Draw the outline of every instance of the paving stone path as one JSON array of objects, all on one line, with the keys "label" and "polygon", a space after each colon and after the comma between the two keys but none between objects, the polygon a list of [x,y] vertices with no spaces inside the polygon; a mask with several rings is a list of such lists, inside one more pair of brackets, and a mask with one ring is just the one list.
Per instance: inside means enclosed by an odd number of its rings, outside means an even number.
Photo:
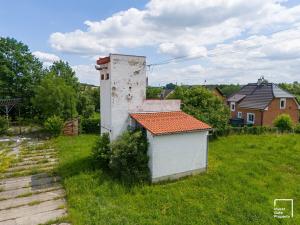
[{"label": "paving stone path", "polygon": [[33,141],[20,144],[20,142],[11,148],[13,153],[17,145],[18,149],[16,159],[6,171],[0,174],[0,225],[37,225],[41,224],[66,225],[70,225],[67,223],[57,223],[57,221],[63,221],[67,214],[65,198],[65,192],[60,183],[60,178],[53,172],[58,161],[56,150],[48,146],[42,142]]}]

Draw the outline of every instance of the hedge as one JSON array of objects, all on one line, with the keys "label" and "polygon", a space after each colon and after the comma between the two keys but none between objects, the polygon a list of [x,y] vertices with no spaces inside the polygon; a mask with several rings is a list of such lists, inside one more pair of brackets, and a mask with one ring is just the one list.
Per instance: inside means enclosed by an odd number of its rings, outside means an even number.
[{"label": "hedge", "polygon": [[252,126],[250,127],[247,126],[243,127],[228,127],[224,129],[214,129],[212,132],[211,138],[214,139],[218,137],[231,135],[236,134],[236,135],[245,134],[253,134],[257,135],[269,133],[276,133],[278,132],[278,128],[274,127],[258,126]]},{"label": "hedge", "polygon": [[99,134],[100,132],[100,119],[98,118],[84,118],[80,120],[81,129],[81,133],[85,133],[89,134],[90,133]]}]

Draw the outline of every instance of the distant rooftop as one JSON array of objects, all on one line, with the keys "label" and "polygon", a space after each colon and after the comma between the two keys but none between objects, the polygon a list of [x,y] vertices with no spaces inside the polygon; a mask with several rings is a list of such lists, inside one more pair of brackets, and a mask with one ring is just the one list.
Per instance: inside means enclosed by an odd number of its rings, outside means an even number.
[{"label": "distant rooftop", "polygon": [[242,87],[241,90],[236,93],[228,98],[227,101],[232,102],[240,102],[239,107],[243,108],[260,109],[265,109],[274,98],[294,98],[294,96],[286,91],[282,89],[275,84],[273,83],[269,83],[262,78],[260,79],[259,79],[257,83],[250,83]]},{"label": "distant rooftop", "polygon": [[174,112],[168,112],[146,113],[134,113],[129,115],[138,122],[142,126],[149,131],[154,135],[161,135],[175,133],[190,132],[194,132],[198,131],[211,129],[211,127],[205,123],[181,111]]}]

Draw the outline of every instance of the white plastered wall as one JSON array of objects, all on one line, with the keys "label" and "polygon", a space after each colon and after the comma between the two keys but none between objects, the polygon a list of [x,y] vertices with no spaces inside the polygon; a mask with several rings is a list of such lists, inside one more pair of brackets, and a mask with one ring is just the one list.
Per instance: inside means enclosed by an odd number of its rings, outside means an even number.
[{"label": "white plastered wall", "polygon": [[152,181],[164,180],[165,179],[171,179],[186,175],[192,174],[196,171],[202,171],[206,169],[207,165],[207,139],[208,131],[201,131],[199,132],[183,133],[154,136],[149,132],[147,132],[147,135],[149,143],[148,156],[149,154],[149,166],[151,173]]},{"label": "white plastered wall", "polygon": [[101,133],[109,132],[111,140],[116,139],[122,132],[126,130],[129,124],[129,113],[138,111],[146,97],[146,59],[142,56],[134,56],[115,54],[110,54],[110,62],[100,67],[104,68],[99,72],[105,76],[109,74],[109,80],[101,80]]}]

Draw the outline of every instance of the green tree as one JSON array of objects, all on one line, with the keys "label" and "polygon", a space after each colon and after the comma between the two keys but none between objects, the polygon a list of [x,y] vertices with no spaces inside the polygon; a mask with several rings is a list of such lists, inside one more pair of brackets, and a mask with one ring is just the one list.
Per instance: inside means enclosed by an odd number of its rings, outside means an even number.
[{"label": "green tree", "polygon": [[61,77],[59,77],[52,73],[49,73],[41,82],[41,84],[36,87],[35,92],[35,96],[32,101],[35,107],[35,108],[39,110],[40,116],[43,119],[53,116],[58,116],[64,119],[69,119],[67,118],[73,117],[77,115],[76,104],[77,106],[77,94],[73,87],[67,84],[65,80]]},{"label": "green tree", "polygon": [[80,115],[81,115],[85,118],[89,118],[95,111],[95,105],[93,104],[93,100],[92,96],[85,92],[81,93],[80,93],[77,106],[77,110],[79,114]]},{"label": "green tree", "polygon": [[159,87],[149,87],[151,86],[147,87],[146,92],[146,98],[149,99],[160,99],[160,95],[161,95],[163,89]]},{"label": "green tree", "polygon": [[100,112],[100,87],[96,88],[92,88],[89,92],[92,98],[93,105],[95,106],[95,110],[96,112]]},{"label": "green tree", "polygon": [[292,94],[297,98],[298,102],[300,102],[300,83],[296,81],[291,84],[285,83],[280,83],[279,86],[280,87],[285,90]]},{"label": "green tree", "polygon": [[213,95],[210,91],[203,87],[197,86],[199,87],[193,87],[189,88],[185,87],[176,87],[175,91],[170,95],[169,99],[181,99],[182,103],[182,110],[198,119],[203,121],[209,124],[215,128],[223,129],[227,126],[230,116],[229,108],[217,97]]},{"label": "green tree", "polygon": [[225,96],[229,96],[237,92],[241,89],[241,86],[238,84],[228,84],[230,85],[222,84],[224,85],[219,85],[218,87],[222,92]]},{"label": "green tree", "polygon": [[5,134],[8,129],[8,123],[5,117],[1,116],[0,117],[0,135]]},{"label": "green tree", "polygon": [[164,87],[167,89],[172,89],[172,90],[176,88],[176,84],[170,83],[169,83]]},{"label": "green tree", "polygon": [[49,72],[64,79],[67,85],[72,86],[76,93],[79,93],[80,87],[80,83],[79,83],[75,73],[68,63],[60,60],[61,61],[54,62],[52,66],[49,67]]},{"label": "green tree", "polygon": [[92,103],[93,104],[95,108],[94,111],[96,112],[100,112],[100,87],[95,86],[86,84],[80,84],[81,94],[83,94],[87,95],[91,99]]},{"label": "green tree", "polygon": [[35,86],[39,84],[44,74],[45,74],[43,69],[42,64],[37,58],[33,56],[28,47],[28,46],[12,38],[6,38],[0,37],[0,98],[22,98],[23,115],[25,113],[29,114],[33,110],[32,105],[30,100],[34,95],[34,90]]}]

